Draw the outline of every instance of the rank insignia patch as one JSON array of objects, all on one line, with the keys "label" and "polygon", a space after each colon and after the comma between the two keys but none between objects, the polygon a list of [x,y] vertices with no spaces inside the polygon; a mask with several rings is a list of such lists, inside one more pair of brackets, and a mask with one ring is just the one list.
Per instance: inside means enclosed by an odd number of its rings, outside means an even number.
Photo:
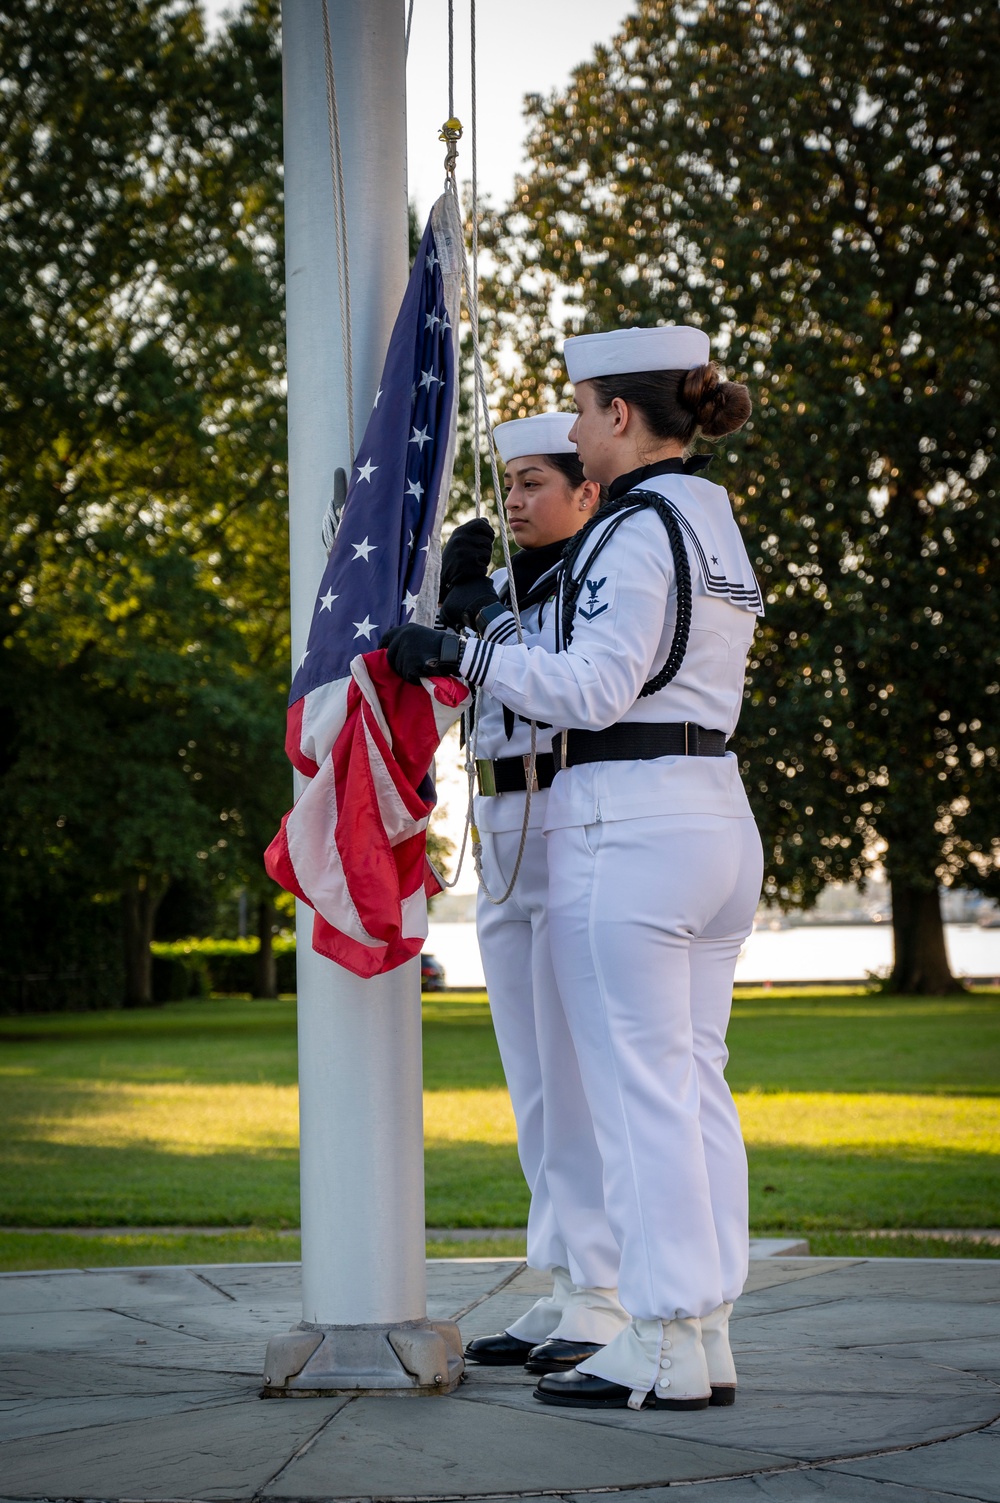
[{"label": "rank insignia patch", "polygon": [[578,614],[584,619],[589,621],[604,613],[610,606],[613,593],[613,580],[609,589],[604,588],[609,585],[608,576],[602,578],[585,580],[585,593],[581,592]]}]

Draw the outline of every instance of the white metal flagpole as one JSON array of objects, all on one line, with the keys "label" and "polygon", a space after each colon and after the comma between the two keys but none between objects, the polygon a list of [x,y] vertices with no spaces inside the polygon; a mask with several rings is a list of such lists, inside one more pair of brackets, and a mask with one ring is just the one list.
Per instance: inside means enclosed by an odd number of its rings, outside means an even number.
[{"label": "white metal flagpole", "polygon": [[[359,979],[311,950],[312,911],[299,903],[297,958],[299,1055],[303,1324],[269,1342],[263,1391],[269,1395],[420,1389],[443,1393],[457,1384],[463,1368],[457,1326],[426,1321],[419,960],[372,981]],[[284,0],[283,41],[291,589],[293,663],[305,648],[315,597],[326,559],[320,531],[338,467],[351,471],[340,277],[350,266],[354,431],[363,432],[407,278],[404,0],[328,0],[346,212],[346,235],[336,235],[322,0]]]}]

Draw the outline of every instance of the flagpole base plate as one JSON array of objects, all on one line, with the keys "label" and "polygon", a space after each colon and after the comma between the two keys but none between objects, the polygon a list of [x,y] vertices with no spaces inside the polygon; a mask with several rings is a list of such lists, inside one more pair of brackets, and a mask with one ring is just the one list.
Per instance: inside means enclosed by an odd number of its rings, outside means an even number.
[{"label": "flagpole base plate", "polygon": [[390,1325],[323,1326],[304,1322],[268,1342],[265,1358],[262,1397],[310,1397],[333,1393],[417,1395],[445,1394],[454,1390],[464,1378],[463,1346],[458,1326],[454,1322],[421,1320]]}]

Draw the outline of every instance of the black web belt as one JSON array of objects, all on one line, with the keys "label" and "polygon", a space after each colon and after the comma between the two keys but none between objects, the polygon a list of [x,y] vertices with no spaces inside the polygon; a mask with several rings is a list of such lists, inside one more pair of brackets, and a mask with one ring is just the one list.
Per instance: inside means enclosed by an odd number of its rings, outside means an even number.
[{"label": "black web belt", "polygon": [[[528,786],[527,777],[530,764],[530,755],[492,759],[477,759],[476,766],[478,790],[480,794],[489,796],[512,792],[526,793]],[[548,753],[537,753],[535,761],[535,780],[532,786],[532,791],[550,788],[555,774],[554,757]]]},{"label": "black web belt", "polygon": [[577,764],[609,760],[648,760],[670,755],[723,757],[726,750],[726,734],[720,731],[705,729],[692,722],[674,723],[660,723],[622,722],[601,731],[568,730],[552,740],[555,763],[559,769]]}]

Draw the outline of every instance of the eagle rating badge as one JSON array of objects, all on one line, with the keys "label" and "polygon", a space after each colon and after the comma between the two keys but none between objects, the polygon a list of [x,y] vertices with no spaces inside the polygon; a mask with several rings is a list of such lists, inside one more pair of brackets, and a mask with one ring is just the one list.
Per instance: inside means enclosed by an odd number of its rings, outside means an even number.
[{"label": "eagle rating badge", "polygon": [[606,576],[601,578],[585,580],[585,594],[581,593],[581,597],[577,612],[583,619],[590,621],[607,611],[612,601],[614,590],[614,579]]}]

